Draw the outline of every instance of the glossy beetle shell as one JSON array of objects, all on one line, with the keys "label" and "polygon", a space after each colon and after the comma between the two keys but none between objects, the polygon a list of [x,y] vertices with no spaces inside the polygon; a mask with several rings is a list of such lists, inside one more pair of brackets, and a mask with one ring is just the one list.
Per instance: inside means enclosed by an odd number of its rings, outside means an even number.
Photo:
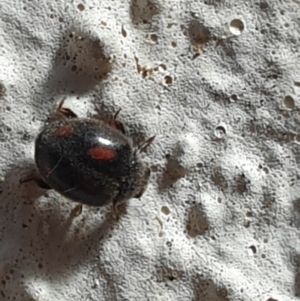
[{"label": "glossy beetle shell", "polygon": [[111,202],[115,204],[125,201],[133,197],[140,197],[144,191],[150,175],[150,170],[144,167],[138,156],[138,152],[134,151],[131,140],[117,129],[100,120],[93,119],[65,118],[51,122],[43,128],[36,140],[35,147],[35,161],[40,176],[47,185],[69,199],[85,204],[95,206],[103,206]]}]

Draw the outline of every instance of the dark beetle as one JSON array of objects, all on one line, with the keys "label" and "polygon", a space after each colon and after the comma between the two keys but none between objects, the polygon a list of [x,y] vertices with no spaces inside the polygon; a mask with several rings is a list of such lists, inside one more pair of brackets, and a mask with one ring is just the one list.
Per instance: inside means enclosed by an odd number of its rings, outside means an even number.
[{"label": "dark beetle", "polygon": [[37,182],[43,188],[55,190],[67,198],[82,204],[94,206],[103,206],[111,202],[115,206],[132,198],[140,198],[147,187],[151,169],[144,167],[139,157],[139,153],[154,141],[153,136],[138,147],[133,147],[131,140],[125,134],[123,125],[116,120],[119,110],[109,122],[98,119],[80,119],[70,110],[62,107],[64,102],[63,98],[56,111],[55,118],[49,121],[36,138],[35,147],[35,161],[40,178]]}]

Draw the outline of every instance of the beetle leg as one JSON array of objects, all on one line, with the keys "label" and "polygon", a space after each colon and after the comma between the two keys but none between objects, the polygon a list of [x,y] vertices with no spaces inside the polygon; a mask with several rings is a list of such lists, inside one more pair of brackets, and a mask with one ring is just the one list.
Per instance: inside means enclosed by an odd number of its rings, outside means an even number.
[{"label": "beetle leg", "polygon": [[118,222],[120,218],[118,210],[118,206],[119,204],[116,198],[114,201],[113,199],[113,207],[112,205],[113,213],[113,217],[116,222]]},{"label": "beetle leg", "polygon": [[47,190],[51,189],[51,187],[47,184],[40,178],[36,176],[31,176],[33,177],[29,177],[25,179],[22,179],[18,182],[21,184],[26,183],[32,181],[33,181],[41,188]]},{"label": "beetle leg", "polygon": [[148,146],[154,141],[155,137],[156,136],[153,136],[149,138],[138,146],[135,150],[135,153],[139,153],[145,151]]},{"label": "beetle leg", "polygon": [[59,115],[61,115],[67,118],[77,118],[77,115],[71,110],[67,108],[63,108],[63,105],[66,98],[63,98],[60,102],[56,110],[56,113]]},{"label": "beetle leg", "polygon": [[148,186],[146,186],[142,188],[140,192],[136,195],[134,195],[134,198],[138,198],[137,199],[141,198],[145,191],[147,187]]},{"label": "beetle leg", "polygon": [[135,196],[134,194],[134,198],[141,198],[144,193],[145,192],[148,185],[148,183],[150,176],[151,173],[150,168],[146,168],[145,171],[145,172],[142,178],[143,182],[143,184],[141,189]]},{"label": "beetle leg", "polygon": [[72,218],[78,217],[82,212],[83,206],[82,204],[81,204],[76,205],[71,211],[70,216]]},{"label": "beetle leg", "polygon": [[118,116],[121,110],[120,108],[113,116],[112,120],[110,121],[110,125],[118,130],[122,133],[125,134],[125,130],[123,124],[118,120],[117,119]]}]

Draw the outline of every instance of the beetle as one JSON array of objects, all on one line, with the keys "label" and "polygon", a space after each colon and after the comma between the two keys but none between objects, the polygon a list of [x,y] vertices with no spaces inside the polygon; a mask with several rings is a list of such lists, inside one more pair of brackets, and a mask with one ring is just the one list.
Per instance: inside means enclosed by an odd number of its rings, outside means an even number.
[{"label": "beetle", "polygon": [[63,107],[65,98],[60,101],[54,115],[46,123],[35,140],[35,160],[38,176],[35,180],[42,189],[53,189],[65,197],[80,204],[102,207],[112,202],[114,208],[132,198],[140,198],[146,190],[150,175],[150,169],[143,164],[139,154],[153,142],[155,136],[148,139],[138,146],[134,146],[132,140],[126,136],[123,124],[117,118],[120,111],[119,109],[109,121],[98,118],[80,118],[71,110]]}]

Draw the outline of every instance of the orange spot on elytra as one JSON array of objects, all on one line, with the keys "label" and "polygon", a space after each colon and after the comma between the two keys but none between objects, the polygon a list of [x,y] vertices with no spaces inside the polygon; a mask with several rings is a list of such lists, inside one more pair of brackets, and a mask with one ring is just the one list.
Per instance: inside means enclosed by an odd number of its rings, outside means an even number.
[{"label": "orange spot on elytra", "polygon": [[58,137],[67,137],[71,135],[72,135],[73,131],[73,127],[71,125],[67,124],[68,125],[65,125],[61,127],[56,131],[55,136]]},{"label": "orange spot on elytra", "polygon": [[93,159],[103,161],[111,161],[115,159],[116,159],[117,155],[115,151],[111,149],[100,147],[94,147],[96,148],[92,148],[88,151],[89,157],[90,155]]}]

